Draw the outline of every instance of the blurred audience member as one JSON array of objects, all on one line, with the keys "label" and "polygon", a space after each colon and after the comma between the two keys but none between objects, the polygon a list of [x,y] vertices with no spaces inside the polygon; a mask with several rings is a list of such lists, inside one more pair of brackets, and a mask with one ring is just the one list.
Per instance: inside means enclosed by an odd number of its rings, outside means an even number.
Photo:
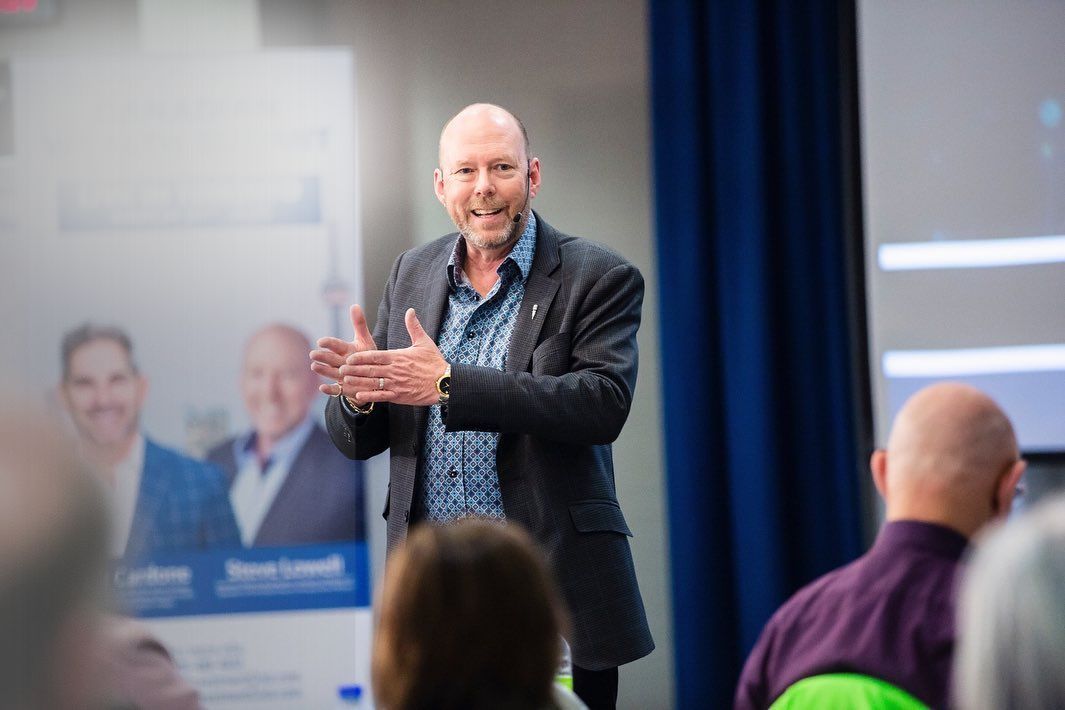
[{"label": "blurred audience member", "polygon": [[556,588],[542,558],[527,535],[515,526],[469,520],[445,526],[424,525],[415,529],[387,566],[380,604],[380,615],[373,655],[373,684],[379,706],[387,710],[535,710],[583,708],[577,697],[552,683],[559,666],[563,617]]},{"label": "blurred audience member", "polygon": [[21,412],[0,414],[0,649],[0,706],[15,708],[85,708],[99,695],[97,614],[105,587],[106,517],[100,492],[80,463],[70,455],[68,443],[31,415]]},{"label": "blurred audience member", "polygon": [[127,334],[118,328],[86,324],[67,333],[62,340],[62,381],[58,391],[78,435],[81,455],[96,468],[107,484],[112,511],[112,556],[136,558],[159,552],[240,546],[240,538],[221,472],[216,467],[194,460],[155,444],[140,432],[140,414],[149,387],[134,361],[132,343]]},{"label": "blurred audience member", "polygon": [[138,707],[166,710],[200,708],[197,695],[181,678],[163,647],[137,622],[104,615],[108,527],[102,492],[88,469],[71,454],[69,443],[24,407],[16,413],[0,413],[0,707],[22,710],[52,710]]},{"label": "blurred audience member", "polygon": [[289,545],[365,539],[362,469],[338,451],[323,428],[315,422],[310,408],[319,398],[320,378],[307,367],[307,353],[312,346],[305,334],[290,326],[274,323],[252,334],[245,347],[240,387],[253,429],[223,443],[208,453],[208,460],[222,468],[229,482],[229,494],[245,546]]},{"label": "blurred audience member", "polygon": [[201,707],[198,693],[181,676],[168,651],[143,623],[130,618],[110,616],[105,618],[103,625],[103,680],[105,684],[109,710],[122,710],[129,708],[148,710],[196,710]]},{"label": "blurred audience member", "polygon": [[993,533],[980,543],[964,578],[959,605],[958,648],[954,676],[955,705],[962,710],[1036,710],[1065,707],[1065,676],[1062,672],[1062,660],[1065,656],[1065,498],[1057,497],[1042,504]]},{"label": "blurred audience member", "polygon": [[770,619],[744,666],[735,698],[736,708],[767,708],[793,684],[802,679],[829,673],[853,672],[885,681],[935,708],[947,707],[954,640],[955,574],[970,537],[988,521],[1006,515],[1024,468],[1010,421],[992,400],[971,386],[943,382],[921,390],[906,402],[895,420],[886,451],[878,449],[871,457],[872,480],[886,505],[886,522],[873,547],[862,558],[811,583],[788,600]]}]

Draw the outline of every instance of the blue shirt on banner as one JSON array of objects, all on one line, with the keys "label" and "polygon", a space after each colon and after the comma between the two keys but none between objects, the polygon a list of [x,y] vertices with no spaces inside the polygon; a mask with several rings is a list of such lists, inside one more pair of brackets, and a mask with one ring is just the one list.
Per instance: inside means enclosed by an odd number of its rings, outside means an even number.
[{"label": "blue shirt on banner", "polygon": [[[447,265],[450,289],[448,310],[441,325],[437,346],[447,362],[504,369],[512,333],[523,297],[535,250],[536,220],[531,211],[525,229],[508,256],[498,268],[499,280],[484,298],[471,286],[463,271],[466,252],[465,240],[460,235]],[[463,431],[446,432],[440,406],[432,406],[429,412],[424,447],[421,500],[423,518],[428,521],[445,522],[472,516],[500,520],[505,519],[496,463],[499,434],[495,432]]]}]

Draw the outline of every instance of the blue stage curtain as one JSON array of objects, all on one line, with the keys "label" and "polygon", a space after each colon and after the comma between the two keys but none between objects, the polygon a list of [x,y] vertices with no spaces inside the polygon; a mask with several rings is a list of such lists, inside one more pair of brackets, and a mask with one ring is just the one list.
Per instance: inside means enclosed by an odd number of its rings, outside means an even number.
[{"label": "blue stage curtain", "polygon": [[677,707],[729,707],[741,664],[771,613],[802,584],[862,553],[861,509],[856,430],[842,193],[839,5],[838,1],[664,0],[651,2],[655,199],[673,599]]}]

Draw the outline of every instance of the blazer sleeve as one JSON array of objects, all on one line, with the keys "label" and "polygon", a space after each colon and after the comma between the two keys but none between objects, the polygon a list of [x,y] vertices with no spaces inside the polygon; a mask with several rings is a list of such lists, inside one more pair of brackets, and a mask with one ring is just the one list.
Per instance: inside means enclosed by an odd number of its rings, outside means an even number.
[{"label": "blazer sleeve", "polygon": [[[370,415],[350,415],[342,405],[339,397],[329,397],[325,411],[325,420],[327,431],[335,446],[349,459],[366,460],[386,450],[389,445],[389,408],[387,403],[377,403]],[[391,308],[391,302],[403,255],[401,254],[395,261],[378,309],[378,315],[373,334],[374,341],[378,350],[388,350],[388,327]]]},{"label": "blazer sleeve", "polygon": [[[450,399],[445,423],[448,431],[471,430],[527,434],[546,439],[579,444],[609,444],[619,436],[631,406],[638,365],[637,331],[639,327],[644,285],[637,267],[624,261],[605,272],[588,291],[577,308],[572,333],[561,333],[548,339],[533,353],[532,372],[509,373],[485,367],[453,364]],[[564,357],[568,346],[568,370],[559,374],[537,374],[542,370],[551,371],[550,360]]]}]

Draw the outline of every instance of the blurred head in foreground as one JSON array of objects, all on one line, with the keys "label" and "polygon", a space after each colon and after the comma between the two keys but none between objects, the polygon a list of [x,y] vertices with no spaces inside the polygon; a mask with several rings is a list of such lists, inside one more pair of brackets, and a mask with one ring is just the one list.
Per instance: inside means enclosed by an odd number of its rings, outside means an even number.
[{"label": "blurred head in foreground", "polygon": [[991,533],[978,547],[961,591],[959,618],[959,644],[955,659],[954,694],[957,707],[967,710],[1018,710],[1065,707],[1065,676],[1060,669],[1065,653],[1065,497],[1059,496]]},{"label": "blurred head in foreground", "polygon": [[70,453],[72,446],[44,422],[24,409],[0,411],[0,706],[7,708],[83,708],[98,694],[94,651],[97,643],[97,614],[103,593],[106,558],[106,512],[95,480]]},{"label": "blurred head in foreground", "polygon": [[422,708],[515,709],[540,709],[550,707],[551,687],[560,659],[560,640],[564,622],[557,592],[542,557],[526,534],[511,523],[506,526],[480,521],[468,521],[446,526],[423,526],[416,528],[390,562],[384,578],[373,658],[373,684],[379,705],[388,710],[418,710]]}]

